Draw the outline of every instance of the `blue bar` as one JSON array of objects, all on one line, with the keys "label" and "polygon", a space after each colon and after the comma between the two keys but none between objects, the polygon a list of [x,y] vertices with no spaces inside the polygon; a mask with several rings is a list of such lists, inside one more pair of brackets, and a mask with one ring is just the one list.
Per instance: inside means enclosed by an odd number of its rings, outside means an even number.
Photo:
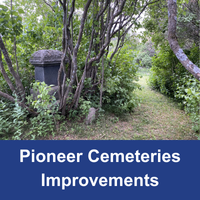
[{"label": "blue bar", "polygon": [[51,200],[78,200],[82,199],[89,200],[127,200],[131,199],[142,200],[152,199],[153,200],[194,200],[199,199],[200,177],[200,141],[0,141],[0,186],[1,190],[0,195],[0,199],[11,200],[15,199],[24,200],[42,200],[46,199]]}]

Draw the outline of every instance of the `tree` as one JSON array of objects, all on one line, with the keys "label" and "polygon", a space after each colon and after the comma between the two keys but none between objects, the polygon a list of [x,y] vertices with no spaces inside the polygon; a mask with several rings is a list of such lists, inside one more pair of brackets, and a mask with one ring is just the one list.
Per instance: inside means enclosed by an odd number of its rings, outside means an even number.
[{"label": "tree", "polygon": [[177,37],[176,34],[177,13],[177,5],[176,1],[172,0],[168,0],[168,40],[171,48],[174,53],[183,66],[198,80],[200,81],[200,70],[195,64],[191,62],[180,47],[178,43]]},{"label": "tree", "polygon": [[[9,12],[7,7],[2,5],[1,6],[1,7],[3,14],[2,14],[4,18],[0,22],[6,25],[2,27],[1,28],[1,32],[10,37],[14,44],[14,50],[16,65],[16,69],[14,69],[12,62],[10,58],[7,50],[2,39],[2,35],[0,33],[0,70],[11,91],[17,96],[17,100],[19,104],[20,105],[24,108],[25,108],[31,113],[36,115],[35,111],[31,110],[26,104],[25,97],[25,89],[22,83],[19,73],[19,69],[16,52],[16,36],[20,35],[22,31],[21,18],[17,13],[17,12],[13,10],[12,0],[10,2],[10,12]],[[0,96],[12,102],[16,102],[13,96],[0,90]],[[4,64],[2,58],[2,52],[5,59],[8,69],[9,73],[11,74],[14,81],[12,81],[8,74],[8,73],[5,69]],[[21,13],[21,9],[17,11]]]},{"label": "tree", "polygon": [[[78,109],[80,97],[84,97],[86,93],[100,92],[100,106],[102,103],[103,88],[105,83],[104,76],[104,68],[108,66],[117,52],[123,45],[125,42],[125,37],[132,27],[138,27],[139,23],[138,20],[148,5],[153,4],[159,0],[152,1],[150,0],[146,1],[116,0],[100,0],[94,1],[90,0],[84,1],[77,0],[41,1],[35,0],[31,2],[24,0],[19,0],[18,3],[22,3],[27,8],[32,8],[37,5],[36,9],[41,14],[39,15],[34,14],[35,19],[41,15],[48,18],[48,15],[42,11],[41,6],[42,4],[46,6],[46,10],[50,11],[52,16],[50,24],[54,19],[59,20],[60,16],[63,16],[63,35],[62,44],[63,54],[60,69],[58,75],[59,97],[60,103],[59,108],[63,115],[66,115],[71,109]],[[16,92],[19,101],[26,105],[25,92],[20,77],[15,75],[15,69],[7,52],[1,36],[0,39],[0,47],[9,68],[11,74],[14,78],[16,82],[16,86],[12,85],[12,81],[8,79],[8,74],[5,73],[3,62],[1,64],[2,73],[12,92]],[[47,46],[43,41],[43,37],[46,33],[46,29],[47,25],[44,23],[40,25],[45,29],[37,31],[42,35],[35,36],[34,28],[31,28],[29,40],[35,37],[33,41],[37,42],[37,40],[41,41],[39,48],[42,48],[50,46],[52,42],[49,42]],[[109,58],[108,55],[113,38],[117,38],[117,44],[113,53]],[[0,95],[8,99],[14,101],[12,96],[1,91]],[[27,16],[31,17],[31,13],[35,13],[33,8],[29,13],[27,12],[23,15],[24,19]],[[90,89],[85,89],[86,80],[89,80],[90,84]],[[68,61],[69,61],[66,67],[64,61],[67,56]],[[57,30],[57,27],[52,26],[52,30]],[[16,8],[21,6],[15,2],[15,3]],[[43,20],[35,20],[38,24]],[[62,81],[61,77],[62,72],[64,75]],[[8,13],[8,18],[13,15]],[[57,38],[59,32],[55,33]],[[63,13],[60,12],[62,8]]]},{"label": "tree", "polygon": [[[84,87],[84,82],[87,77],[91,79],[92,88],[101,82],[101,97],[102,99],[102,94],[104,63],[104,59],[108,54],[110,44],[112,38],[117,37],[118,42],[117,43],[116,48],[110,58],[111,60],[115,54],[123,44],[126,35],[133,25],[137,25],[137,21],[148,5],[157,2],[155,1],[135,1],[125,0],[117,1],[119,0],[93,1],[89,0],[84,2],[85,6],[82,10],[82,15],[80,18],[80,26],[77,38],[73,35],[74,31],[73,22],[74,12],[77,5],[75,1],[58,0],[63,8],[64,15],[63,22],[64,27],[63,32],[63,55],[58,77],[60,104],[60,111],[61,109],[64,116],[66,111],[66,105],[68,111],[73,108],[77,108],[82,91]],[[85,57],[85,64],[82,70],[82,75],[78,80],[77,72],[78,64],[77,66],[79,49],[85,33],[90,36],[87,48],[87,54]],[[102,58],[102,73],[101,77],[102,81],[98,80],[97,79],[98,64]],[[68,67],[69,75],[67,76],[67,72],[64,66],[64,60],[67,55],[69,62]],[[76,88],[73,92],[72,86],[73,87],[76,79]],[[64,73],[64,78],[61,83],[61,73]],[[65,84],[67,78],[70,80],[67,86]],[[68,100],[71,95],[72,101],[68,102]],[[89,26],[89,29],[85,28]]]}]

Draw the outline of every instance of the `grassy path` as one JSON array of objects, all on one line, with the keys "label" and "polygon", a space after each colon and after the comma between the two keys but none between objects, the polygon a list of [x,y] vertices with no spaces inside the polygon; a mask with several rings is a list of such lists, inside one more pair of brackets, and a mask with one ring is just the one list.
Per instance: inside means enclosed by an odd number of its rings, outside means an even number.
[{"label": "grassy path", "polygon": [[[138,91],[137,94],[142,98],[142,103],[140,107],[136,111],[133,117],[135,118],[135,125],[142,129],[138,131],[138,138],[143,139],[150,139],[167,139],[174,140],[179,139],[177,140],[186,139],[196,139],[195,135],[191,129],[192,125],[188,116],[185,115],[184,111],[180,110],[174,102],[167,97],[157,92],[151,90],[147,85],[146,81],[149,76],[146,75],[141,78],[139,83],[142,85],[143,89],[142,91]],[[142,136],[141,132],[145,133]],[[138,117],[135,116],[138,114]]]},{"label": "grassy path", "polygon": [[139,82],[144,89],[136,91],[138,96],[140,97],[142,101],[140,106],[132,113],[124,114],[120,117],[114,116],[116,115],[106,114],[101,117],[99,116],[97,120],[93,125],[87,126],[82,123],[75,122],[71,123],[67,122],[60,128],[62,129],[59,134],[53,137],[47,138],[48,139],[73,139],[106,140],[163,140],[186,140],[197,139],[191,129],[192,125],[190,121],[188,116],[185,115],[184,111],[180,110],[175,103],[168,98],[157,92],[153,91],[148,87],[146,81],[149,75],[144,75]]}]

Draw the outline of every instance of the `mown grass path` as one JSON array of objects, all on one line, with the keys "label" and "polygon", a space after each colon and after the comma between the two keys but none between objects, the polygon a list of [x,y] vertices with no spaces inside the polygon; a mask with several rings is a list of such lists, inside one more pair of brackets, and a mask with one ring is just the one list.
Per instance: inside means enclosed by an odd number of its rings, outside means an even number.
[{"label": "mown grass path", "polygon": [[196,137],[192,130],[192,124],[188,116],[181,110],[177,106],[174,102],[167,97],[155,91],[151,90],[148,86],[146,82],[148,78],[148,74],[147,74],[140,78],[139,84],[142,86],[142,90],[136,90],[137,95],[141,98],[141,102],[140,106],[136,108],[134,112],[124,114],[119,117],[111,114],[106,114],[101,117],[99,116],[95,123],[91,125],[87,126],[85,124],[76,122],[67,122],[63,123],[60,127],[61,128],[60,133],[53,137],[47,139],[65,139],[102,140],[187,140],[196,139]]},{"label": "mown grass path", "polygon": [[137,93],[140,97],[142,101],[141,106],[138,108],[133,116],[135,119],[135,126],[139,128],[138,134],[138,138],[148,139],[167,139],[174,140],[179,139],[177,140],[188,139],[196,139],[195,135],[192,130],[192,124],[188,116],[183,111],[179,109],[176,103],[171,100],[167,97],[157,92],[150,89],[147,84],[148,75],[144,75],[139,82],[143,87],[142,91],[137,91]]}]

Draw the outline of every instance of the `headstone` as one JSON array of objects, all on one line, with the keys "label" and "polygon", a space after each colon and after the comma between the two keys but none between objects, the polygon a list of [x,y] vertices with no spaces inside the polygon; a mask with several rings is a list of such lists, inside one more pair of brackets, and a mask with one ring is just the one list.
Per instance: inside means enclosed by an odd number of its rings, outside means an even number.
[{"label": "headstone", "polygon": [[[32,55],[29,61],[35,68],[35,80],[37,80],[41,82],[45,82],[48,85],[53,85],[57,86],[58,85],[57,83],[58,69],[59,71],[62,56],[62,52],[57,50],[39,50]],[[65,63],[67,63],[67,59],[66,58]]]},{"label": "headstone", "polygon": [[89,109],[88,117],[87,115],[86,121],[86,125],[92,124],[91,123],[95,120],[96,110],[96,109],[92,107]]}]

